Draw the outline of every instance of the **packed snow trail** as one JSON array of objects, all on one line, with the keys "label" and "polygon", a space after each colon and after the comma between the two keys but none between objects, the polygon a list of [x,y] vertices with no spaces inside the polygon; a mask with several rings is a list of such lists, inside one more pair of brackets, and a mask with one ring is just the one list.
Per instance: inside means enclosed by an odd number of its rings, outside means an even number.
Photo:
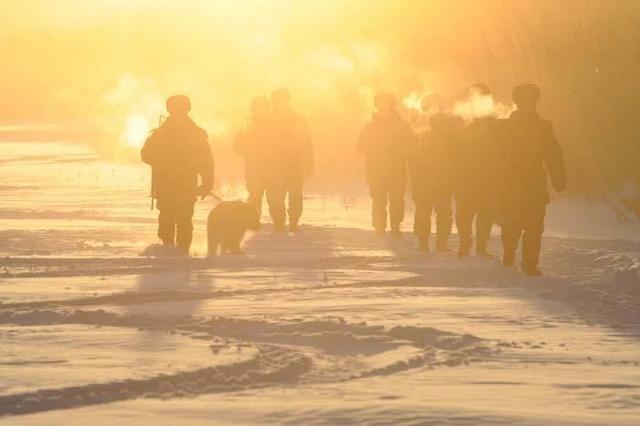
[{"label": "packed snow trail", "polygon": [[[0,314],[4,346],[2,376],[6,378],[0,400],[5,422],[60,422],[66,410],[78,410],[109,422],[130,418],[132,407],[139,407],[138,419],[191,420],[226,418],[229,422],[300,423],[368,422],[376,419],[382,423],[444,421],[536,424],[540,423],[631,424],[640,411],[640,346],[636,327],[620,312],[607,312],[607,297],[582,297],[581,302],[561,303],[568,296],[590,295],[595,284],[570,282],[551,269],[548,278],[531,279],[501,267],[497,261],[479,258],[457,259],[454,254],[425,254],[414,251],[412,239],[379,238],[367,230],[307,227],[299,234],[274,234],[268,229],[253,236],[246,244],[248,255],[186,260],[171,259],[161,267],[157,259],[137,259],[133,269],[122,273],[118,267],[93,275],[93,264],[80,262],[66,274],[11,274],[0,282],[4,290]],[[546,255],[562,253],[567,240],[548,239]],[[239,405],[260,407],[252,416],[239,409]],[[578,262],[566,279],[580,276]],[[599,257],[612,250],[603,242]],[[616,257],[621,263],[627,255],[621,249]],[[176,417],[166,417],[170,405]]]},{"label": "packed snow trail", "polygon": [[[635,424],[640,416],[640,241],[637,224],[611,222],[603,205],[577,200],[555,200],[549,211],[549,233],[543,244],[543,278],[530,278],[501,267],[497,259],[457,258],[454,253],[426,254],[416,251],[414,238],[379,237],[368,230],[369,206],[366,197],[325,195],[311,191],[305,206],[305,226],[299,234],[274,234],[268,226],[248,238],[245,256],[222,256],[211,260],[200,257],[204,251],[204,218],[214,202],[198,203],[193,258],[139,256],[154,240],[154,214],[148,210],[146,169],[107,163],[85,153],[72,165],[58,163],[58,157],[12,160],[10,149],[22,152],[22,147],[4,143],[5,171],[16,179],[11,185],[0,185],[0,360],[0,422],[8,424],[84,424],[89,417],[95,424],[165,424],[190,423],[253,424]],[[221,188],[226,200],[240,195],[232,188]],[[495,234],[489,250],[498,255],[500,242]],[[79,147],[46,147],[75,152]]]}]

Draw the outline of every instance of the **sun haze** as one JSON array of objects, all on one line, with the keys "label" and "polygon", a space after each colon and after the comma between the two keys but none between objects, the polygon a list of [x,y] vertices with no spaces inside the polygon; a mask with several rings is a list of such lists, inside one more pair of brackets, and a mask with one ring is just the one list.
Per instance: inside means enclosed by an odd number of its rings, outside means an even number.
[{"label": "sun haze", "polygon": [[638,425],[640,411],[640,0],[0,0],[0,422],[53,425],[240,424],[248,425]]},{"label": "sun haze", "polygon": [[[349,175],[349,164],[355,157],[342,158],[343,147],[354,139],[360,123],[369,116],[374,91],[391,90],[404,97],[440,92],[454,98],[469,84],[478,81],[491,86],[498,101],[509,104],[510,88],[519,81],[538,81],[546,92],[541,108],[552,113],[566,130],[564,141],[571,154],[568,160],[577,177],[571,184],[593,190],[606,178],[622,184],[636,158],[625,147],[636,126],[634,121],[625,122],[611,130],[599,120],[588,120],[588,126],[577,124],[578,114],[611,114],[611,118],[627,115],[626,102],[634,102],[624,92],[637,93],[638,68],[625,53],[637,39],[637,1],[598,2],[510,1],[462,2],[458,8],[442,1],[340,1],[304,2],[280,0],[208,1],[120,1],[28,0],[1,4],[4,63],[0,111],[7,120],[64,122],[67,131],[107,155],[134,158],[121,148],[139,145],[141,129],[157,127],[164,98],[171,93],[188,93],[193,97],[194,113],[217,142],[228,145],[246,118],[247,98],[286,84],[295,94],[295,103],[306,112],[316,136],[319,162],[343,175]],[[616,143],[604,145],[601,139],[612,132]],[[561,60],[572,65],[565,67],[552,67]],[[619,160],[620,166],[612,170],[610,163]],[[600,38],[597,28],[610,34]],[[589,142],[587,151],[581,147],[585,140]]]}]

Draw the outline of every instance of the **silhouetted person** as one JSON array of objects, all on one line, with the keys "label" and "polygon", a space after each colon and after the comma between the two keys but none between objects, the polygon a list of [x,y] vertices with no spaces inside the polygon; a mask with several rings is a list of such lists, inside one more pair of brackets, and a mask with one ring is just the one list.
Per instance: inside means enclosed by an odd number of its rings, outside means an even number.
[{"label": "silhouetted person", "polygon": [[511,267],[515,261],[515,255],[521,235],[523,240],[522,271],[529,275],[542,275],[538,267],[546,206],[550,200],[547,181],[547,173],[556,192],[564,190],[566,183],[565,169],[562,152],[554,134],[551,123],[538,115],[537,104],[540,98],[540,90],[536,85],[524,84],[514,88],[512,97],[518,109],[507,119],[503,120],[504,142],[502,157],[503,165],[501,210],[503,217],[502,236],[504,248],[503,264]]},{"label": "silhouetted person", "polygon": [[255,207],[259,219],[261,216],[262,202],[273,168],[279,167],[273,164],[271,141],[272,143],[270,120],[270,100],[266,97],[257,97],[251,101],[251,116],[245,128],[240,131],[234,143],[234,150],[244,158],[245,164],[245,173],[246,185],[249,196],[247,202]]},{"label": "silhouetted person", "polygon": [[357,142],[357,151],[365,157],[366,169],[366,175],[372,201],[372,220],[373,226],[378,233],[385,233],[387,225],[387,206],[389,203],[389,212],[391,231],[395,234],[400,235],[400,226],[404,216],[404,200],[407,172],[407,161],[409,152],[413,143],[414,136],[409,126],[396,112],[396,97],[391,94],[378,94],[375,98],[375,104],[376,110],[372,118],[364,127]]},{"label": "silhouetted person", "polygon": [[[463,257],[468,255],[472,244],[472,233],[474,221],[476,239],[475,250],[477,255],[488,256],[487,248],[494,219],[494,206],[496,198],[496,169],[498,165],[497,157],[499,142],[497,127],[497,119],[493,116],[477,117],[467,126],[456,156],[456,185],[455,189],[456,209],[456,224],[460,239],[459,256]],[[468,88],[469,95],[491,96],[491,90],[486,86],[478,84]]]},{"label": "silhouetted person", "polygon": [[[196,197],[210,194],[213,185],[214,165],[206,132],[195,124],[188,116],[190,109],[190,99],[183,95],[175,95],[167,99],[166,106],[169,116],[160,127],[153,131],[142,149],[141,155],[143,161],[152,166],[152,195],[157,201],[159,216],[158,236],[166,246],[178,245],[187,255],[192,241],[192,219]],[[200,185],[198,185],[198,176],[200,176]]]},{"label": "silhouetted person", "polygon": [[430,119],[430,130],[420,137],[415,152],[411,157],[410,167],[412,180],[412,192],[415,205],[414,233],[418,238],[419,248],[424,251],[429,251],[429,239],[431,232],[431,216],[434,211],[436,215],[437,243],[436,248],[440,252],[448,251],[448,240],[451,233],[452,221],[452,206],[454,173],[456,173],[454,159],[456,146],[459,142],[462,135],[463,127],[462,120],[449,114],[439,112],[432,115]]},{"label": "silhouetted person", "polygon": [[272,109],[269,119],[272,135],[272,153],[278,160],[267,187],[267,199],[275,231],[284,231],[287,215],[285,200],[288,194],[288,204],[289,227],[291,231],[296,231],[303,211],[303,194],[304,180],[313,172],[313,155],[310,132],[304,117],[290,109],[290,93],[284,89],[278,89],[271,94]]}]

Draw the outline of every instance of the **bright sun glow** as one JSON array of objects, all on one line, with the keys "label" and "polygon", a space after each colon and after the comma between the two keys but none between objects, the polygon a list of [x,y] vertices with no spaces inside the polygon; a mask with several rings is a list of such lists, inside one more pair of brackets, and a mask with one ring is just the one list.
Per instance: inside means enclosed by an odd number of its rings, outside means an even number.
[{"label": "bright sun glow", "polygon": [[123,139],[126,145],[135,148],[140,148],[144,143],[151,129],[147,119],[141,116],[130,116],[127,120]]}]

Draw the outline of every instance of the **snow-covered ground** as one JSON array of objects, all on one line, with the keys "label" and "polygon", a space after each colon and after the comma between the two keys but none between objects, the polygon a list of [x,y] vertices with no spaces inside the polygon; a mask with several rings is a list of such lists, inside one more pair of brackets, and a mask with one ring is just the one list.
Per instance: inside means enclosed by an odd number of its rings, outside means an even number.
[{"label": "snow-covered ground", "polygon": [[[247,238],[244,255],[204,259],[204,219],[214,200],[198,203],[196,214],[196,238],[191,259],[139,256],[155,239],[155,214],[149,210],[147,168],[104,162],[78,146],[59,144],[0,144],[0,156],[0,422],[10,424],[130,424],[515,424],[638,424],[640,410],[640,226],[617,221],[614,213],[601,202],[558,199],[550,209],[543,256],[544,278],[526,278],[495,260],[418,253],[409,232],[411,222],[408,211],[404,239],[380,238],[369,231],[368,200],[358,188],[341,193],[310,190],[302,230],[299,234],[274,234],[269,226]],[[224,198],[239,197],[237,188],[224,186],[219,191]],[[499,254],[499,239],[494,235],[491,251]]]}]

